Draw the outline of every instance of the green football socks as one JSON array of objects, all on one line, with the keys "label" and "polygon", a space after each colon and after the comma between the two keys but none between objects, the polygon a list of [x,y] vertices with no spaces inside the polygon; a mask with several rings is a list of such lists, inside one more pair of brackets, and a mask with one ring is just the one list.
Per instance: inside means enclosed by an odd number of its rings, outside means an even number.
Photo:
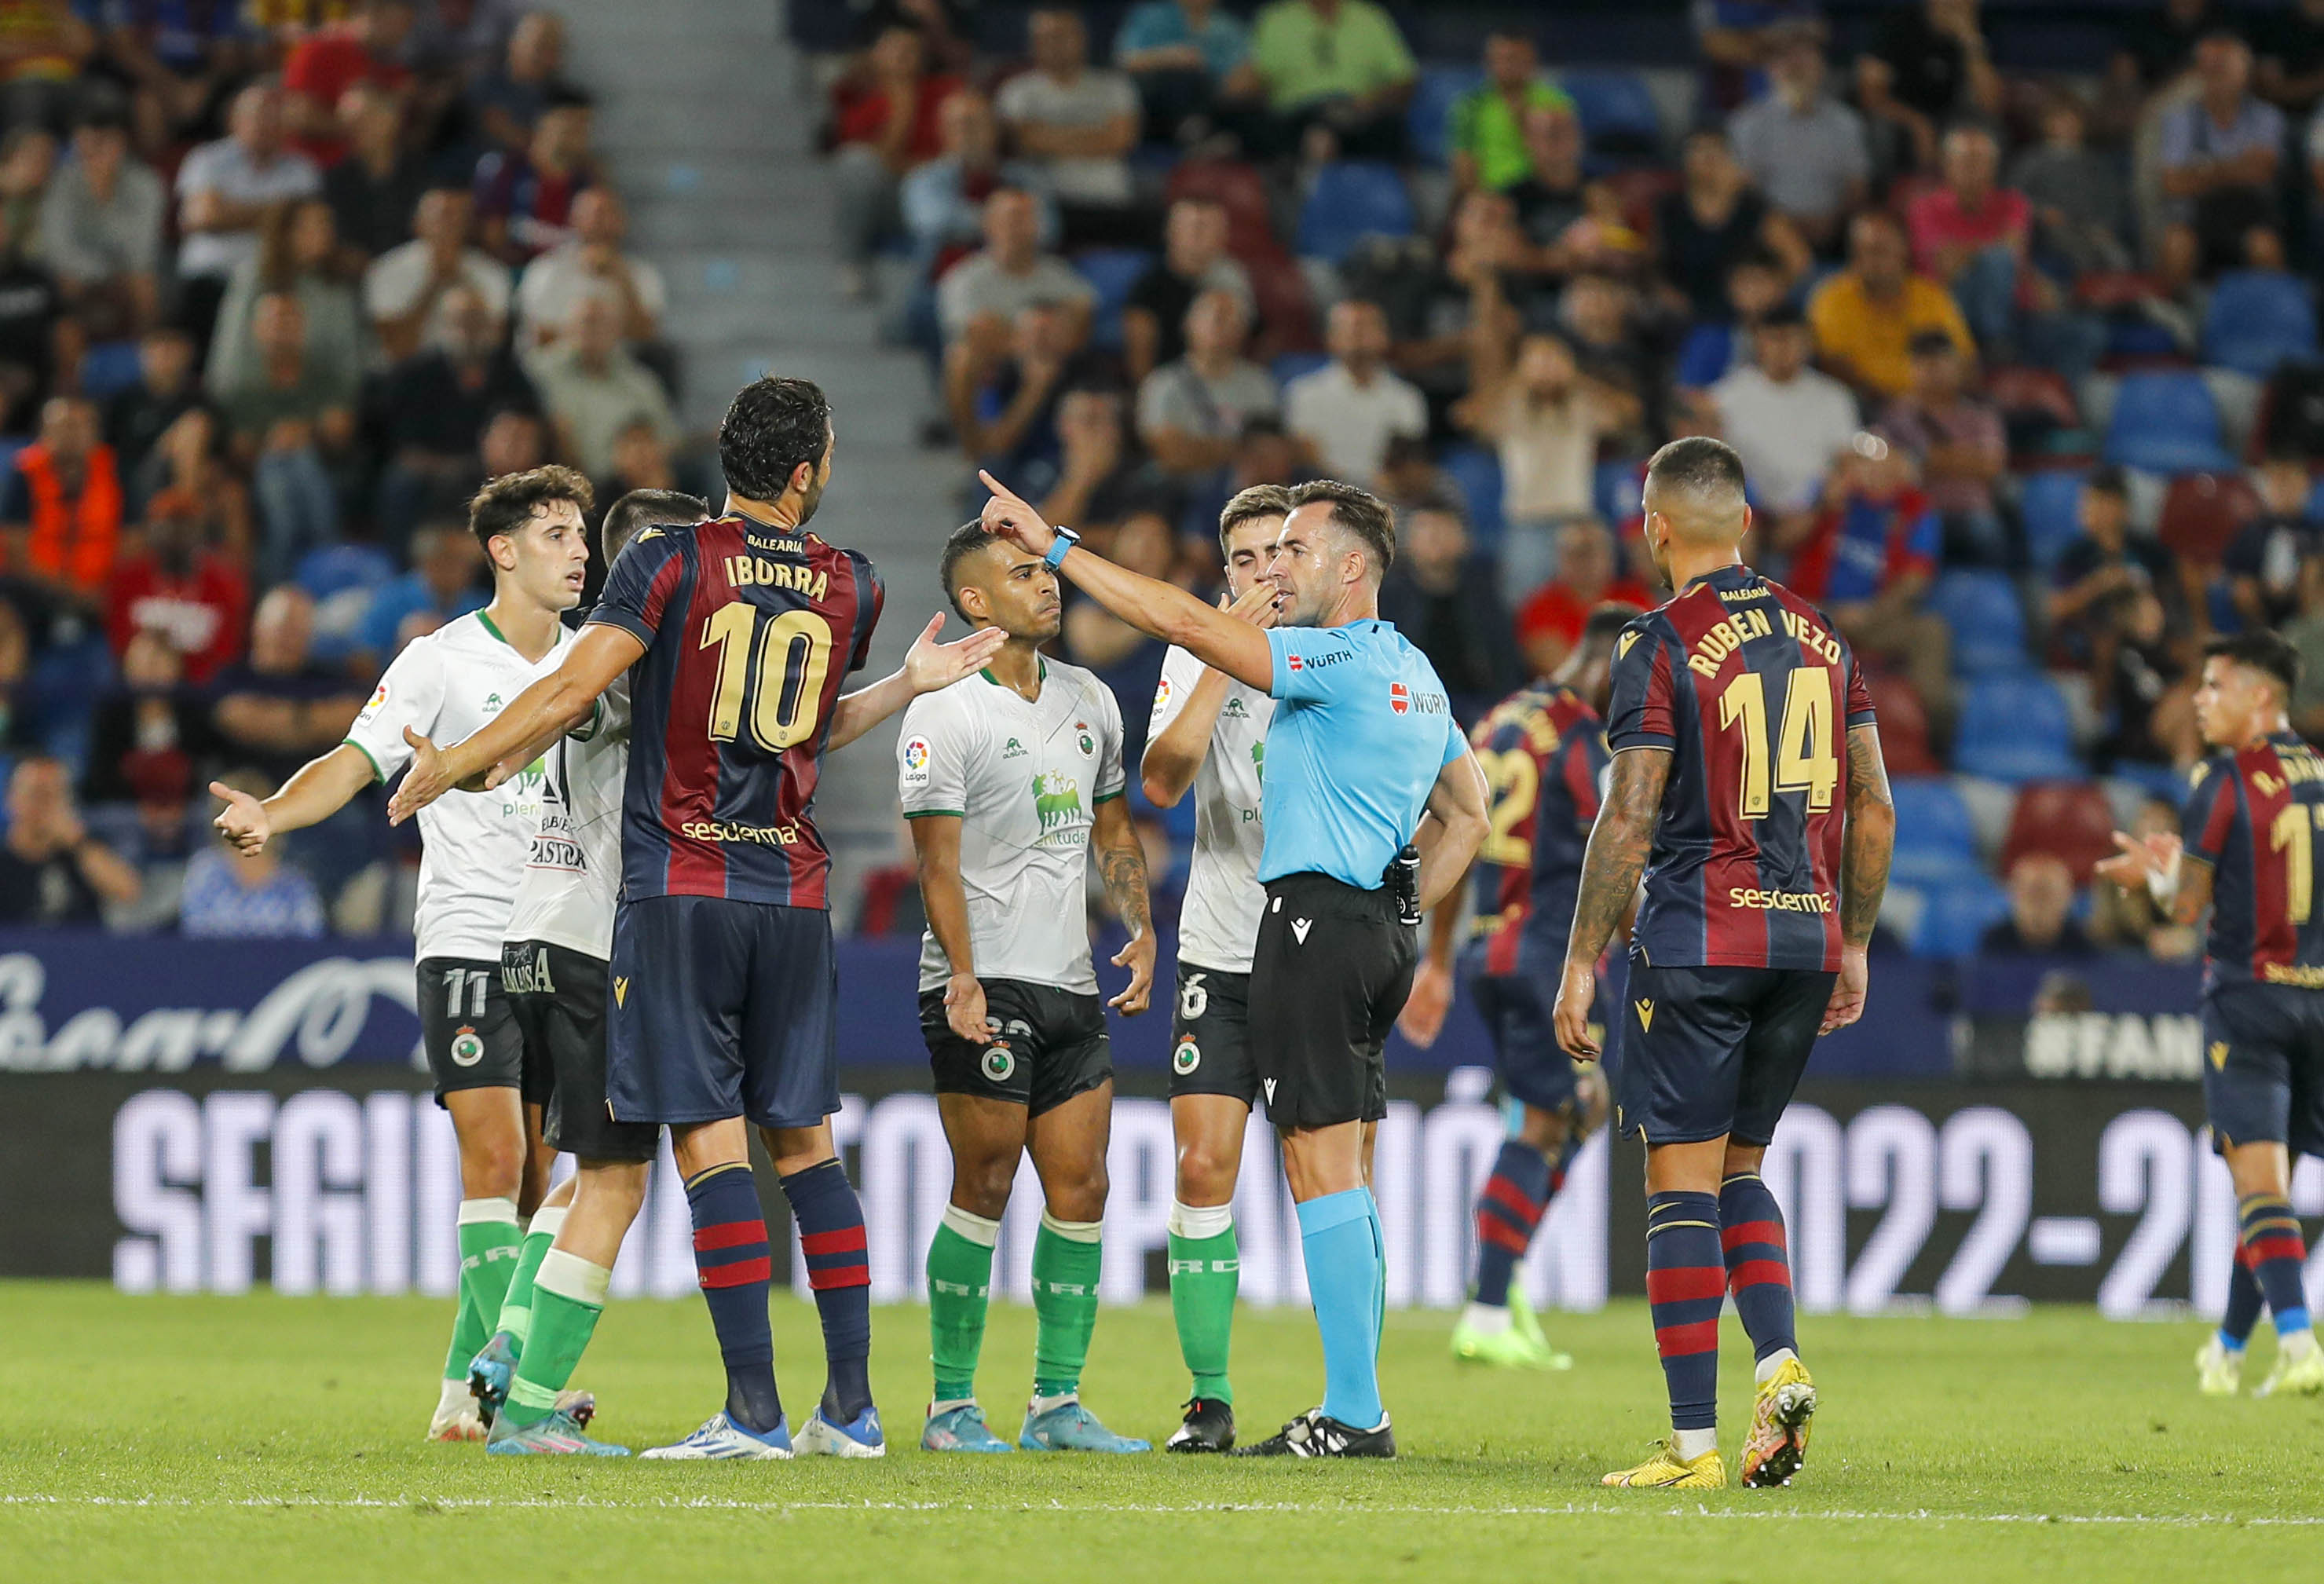
[{"label": "green football socks", "polygon": [[1192,1396],[1231,1404],[1233,1398],[1228,1375],[1231,1330],[1239,1284],[1239,1252],[1231,1206],[1194,1207],[1174,1202],[1168,1223],[1168,1269],[1172,1308],[1183,1358],[1193,1380]]},{"label": "green football socks", "polygon": [[508,1334],[521,1350],[529,1338],[535,1281],[543,1258],[550,1250],[567,1213],[563,1206],[539,1210],[530,1220],[520,1249],[516,1265],[492,1331]]},{"label": "green football socks", "polygon": [[460,1258],[458,1312],[444,1369],[444,1379],[466,1379],[471,1360],[489,1339],[488,1320],[498,1317],[514,1268],[521,1240],[514,1201],[504,1198],[463,1200],[459,1206],[457,1236]]},{"label": "green football socks", "polygon": [[948,1204],[929,1248],[927,1266],[936,1404],[971,1401],[989,1303],[992,1262],[1001,1224]]},{"label": "green football socks", "polygon": [[534,1285],[530,1339],[524,1349],[501,1414],[517,1428],[537,1423],[550,1416],[587,1346],[604,1305],[613,1272],[574,1255],[551,1248],[543,1258]]},{"label": "green football socks", "polygon": [[1043,1399],[1069,1395],[1077,1392],[1096,1318],[1102,1259],[1102,1221],[1068,1222],[1056,1220],[1045,1210],[1035,1241],[1032,1263],[1032,1294],[1036,1312],[1035,1396]]}]

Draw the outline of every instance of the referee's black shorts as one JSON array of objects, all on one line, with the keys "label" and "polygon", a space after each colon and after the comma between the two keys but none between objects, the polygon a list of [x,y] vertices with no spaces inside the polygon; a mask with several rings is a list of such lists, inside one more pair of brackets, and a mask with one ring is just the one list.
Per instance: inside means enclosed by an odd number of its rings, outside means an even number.
[{"label": "referee's black shorts", "polygon": [[1389,888],[1362,890],[1312,870],[1270,881],[1252,962],[1248,1031],[1268,1118],[1279,1130],[1379,1119],[1386,1111],[1384,1042],[1408,994],[1419,954],[1418,929],[1400,923],[1395,897]]}]

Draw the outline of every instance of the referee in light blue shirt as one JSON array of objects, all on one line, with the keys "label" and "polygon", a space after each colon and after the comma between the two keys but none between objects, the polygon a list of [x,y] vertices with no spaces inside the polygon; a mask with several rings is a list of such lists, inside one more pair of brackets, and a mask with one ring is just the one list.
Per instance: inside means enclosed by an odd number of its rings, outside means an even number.
[{"label": "referee in light blue shirt", "polygon": [[[1396,1449],[1376,1379],[1384,1246],[1378,1207],[1365,1183],[1364,1131],[1385,1113],[1384,1039],[1409,990],[1418,955],[1417,916],[1456,886],[1486,832],[1486,785],[1432,665],[1377,612],[1379,584],[1395,554],[1391,511],[1360,488],[1328,480],[1296,487],[1266,577],[1280,591],[1256,624],[1090,553],[988,474],[984,527],[1058,571],[1119,618],[1278,700],[1265,745],[1263,882],[1268,895],[1251,972],[1250,1036],[1270,1118],[1278,1129],[1326,1361],[1324,1403],[1237,1456],[1393,1457]],[[1398,858],[1406,843],[1417,850],[1416,898],[1399,895],[1410,875]]]}]

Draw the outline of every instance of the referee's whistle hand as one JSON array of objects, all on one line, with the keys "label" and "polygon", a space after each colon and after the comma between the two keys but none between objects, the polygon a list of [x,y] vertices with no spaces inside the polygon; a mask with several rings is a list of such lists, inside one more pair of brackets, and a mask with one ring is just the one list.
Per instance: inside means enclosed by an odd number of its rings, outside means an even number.
[{"label": "referee's whistle hand", "polygon": [[1589,1034],[1588,1017],[1595,999],[1596,975],[1593,964],[1567,964],[1554,1010],[1554,1029],[1561,1048],[1574,1060],[1595,1061],[1602,1054],[1600,1045]]},{"label": "referee's whistle hand", "polygon": [[1228,613],[1263,630],[1277,626],[1279,614],[1278,603],[1282,591],[1278,585],[1263,578],[1255,582],[1238,598],[1225,607]]},{"label": "referee's whistle hand", "polygon": [[1141,931],[1111,959],[1114,966],[1126,966],[1131,970],[1131,981],[1121,993],[1111,999],[1107,1005],[1127,1016],[1135,1016],[1146,1010],[1149,1005],[1157,953],[1156,943],[1150,931]]}]

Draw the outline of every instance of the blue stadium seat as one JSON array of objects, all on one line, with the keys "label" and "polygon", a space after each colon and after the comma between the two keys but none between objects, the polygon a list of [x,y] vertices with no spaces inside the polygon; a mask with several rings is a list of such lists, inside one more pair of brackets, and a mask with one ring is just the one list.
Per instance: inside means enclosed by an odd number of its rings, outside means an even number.
[{"label": "blue stadium seat", "polygon": [[2200,375],[2190,372],[2148,372],[2130,374],[2122,379],[2105,445],[2106,461],[2163,474],[2232,470],[2236,465],[2220,442],[2220,418],[2211,393]]},{"label": "blue stadium seat", "polygon": [[1912,948],[1916,956],[1940,958],[1957,958],[1975,955],[1984,932],[2008,914],[2007,892],[1991,879],[1981,874],[1968,876],[1929,889]]},{"label": "blue stadium seat", "polygon": [[1340,262],[1365,235],[1401,237],[1414,234],[1416,221],[1410,197],[1395,165],[1370,161],[1342,161],[1322,167],[1299,221],[1297,250],[1300,255]]},{"label": "blue stadium seat", "polygon": [[1896,817],[1892,877],[1899,884],[1921,886],[1983,872],[1976,852],[1974,823],[1969,806],[1950,780],[1941,777],[1898,778],[1891,786]]},{"label": "blue stadium seat", "polygon": [[1559,73],[1558,83],[1573,98],[1588,144],[1594,153],[1655,153],[1662,145],[1661,121],[1651,93],[1640,75],[1623,70],[1571,70]]},{"label": "blue stadium seat", "polygon": [[2054,567],[2070,544],[2080,534],[2078,513],[2080,493],[2087,475],[2080,471],[2045,471],[2029,474],[2023,484],[2021,511],[2031,558],[2037,568],[2046,571]]},{"label": "blue stadium seat", "polygon": [[1139,249],[1090,249],[1072,259],[1073,267],[1089,282],[1097,294],[1093,312],[1092,343],[1105,350],[1119,350],[1123,345],[1122,309],[1132,289],[1153,263],[1153,255]]},{"label": "blue stadium seat", "polygon": [[1327,354],[1314,352],[1286,352],[1272,360],[1271,372],[1278,387],[1287,385],[1289,382],[1326,366],[1332,360]]},{"label": "blue stadium seat", "polygon": [[376,587],[392,580],[398,575],[395,563],[383,550],[368,544],[348,543],[319,548],[304,556],[296,569],[293,580],[319,603],[352,588]]},{"label": "blue stadium seat", "polygon": [[2216,282],[2201,331],[2202,361],[2264,380],[2286,358],[2314,356],[2318,345],[2315,310],[2305,285],[2294,276],[2280,272],[2244,270],[2224,272]]},{"label": "blue stadium seat", "polygon": [[1408,140],[1416,158],[1425,164],[1441,168],[1449,162],[1452,134],[1451,116],[1453,105],[1467,91],[1482,84],[1483,71],[1474,67],[1424,66],[1419,72],[1407,117]]},{"label": "blue stadium seat", "polygon": [[1997,572],[1959,571],[1941,575],[1930,594],[1930,607],[1944,619],[1953,634],[1953,668],[1963,676],[2020,671],[2027,662],[2024,612],[2015,588],[2008,576]]},{"label": "blue stadium seat", "polygon": [[102,401],[137,382],[141,373],[138,343],[134,340],[115,340],[90,345],[82,357],[80,373],[82,391],[92,401]]},{"label": "blue stadium seat", "polygon": [[1957,732],[1953,761],[1960,771],[2015,784],[2035,780],[2084,778],[2087,773],[2072,753],[2072,723],[2063,696],[2046,676],[2031,671],[2019,675],[1986,675],[1970,685]]},{"label": "blue stadium seat", "polygon": [[1467,501],[1471,530],[1480,546],[1499,547],[1504,532],[1502,472],[1496,454],[1486,447],[1466,445],[1448,448],[1440,464],[1462,491]]},{"label": "blue stadium seat", "polygon": [[1621,524],[1640,514],[1640,461],[1636,458],[1623,458],[1597,464],[1593,475],[1592,498],[1594,508],[1606,525],[1618,530]]}]

